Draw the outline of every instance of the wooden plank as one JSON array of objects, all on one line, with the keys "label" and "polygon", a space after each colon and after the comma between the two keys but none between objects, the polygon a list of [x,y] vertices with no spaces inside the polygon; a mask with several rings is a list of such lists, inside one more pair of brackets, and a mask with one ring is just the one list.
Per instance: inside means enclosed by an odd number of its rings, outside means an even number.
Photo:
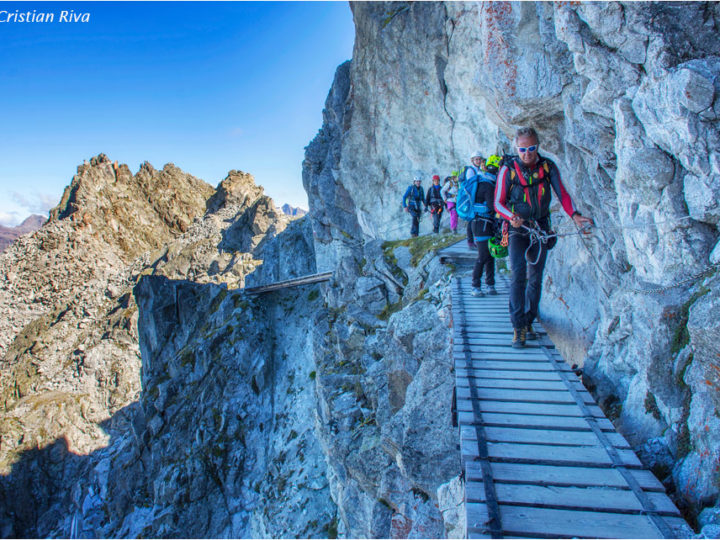
[{"label": "wooden plank", "polygon": [[[472,355],[472,359],[485,360],[499,360],[522,361],[551,362],[544,354],[537,352],[531,352],[527,350],[519,349],[515,349],[508,347],[505,352],[500,352],[486,353],[469,351]],[[455,349],[453,356],[457,357],[457,356],[466,352],[461,349]]]},{"label": "wooden plank", "polygon": [[465,294],[461,300],[453,295],[450,305],[451,309],[456,313],[461,311],[477,313],[486,313],[489,309],[505,316],[509,321],[509,300],[507,295],[499,295],[492,299],[488,297],[475,298],[470,296],[469,294]]},{"label": "wooden plank", "polygon": [[[464,338],[461,340],[457,338],[456,342],[461,341],[470,345],[479,346],[510,346],[511,340],[501,337],[496,334],[489,335],[483,334],[475,334],[484,337],[474,337],[469,335],[463,336],[458,331],[459,337]],[[526,341],[526,347],[539,347],[544,346],[536,341],[530,340],[532,341]]]},{"label": "wooden plank", "polygon": [[[563,464],[574,463],[581,465],[593,464],[611,466],[612,462],[604,448],[588,446],[563,446],[532,444],[500,443],[488,442],[488,452],[490,457],[499,459],[530,463],[542,462]],[[622,464],[628,467],[643,467],[632,450],[617,449]]]},{"label": "wooden plank", "polygon": [[493,325],[506,325],[511,326],[511,321],[507,312],[507,309],[503,310],[473,309],[469,309],[465,308],[462,312],[457,309],[453,309],[452,313],[454,321],[465,322],[473,321],[478,324]]},{"label": "wooden plank", "polygon": [[[572,395],[566,391],[516,390],[510,390],[486,388],[475,388],[476,394],[479,399],[513,402],[548,403],[567,403],[572,404],[576,403]],[[470,399],[470,388],[458,387],[456,390],[458,398]],[[594,403],[591,399],[590,403]]]},{"label": "wooden plank", "polygon": [[[495,413],[482,412],[483,425],[489,426],[492,425],[499,426],[518,427],[558,429],[572,429],[577,430],[590,431],[590,426],[584,418],[580,417],[563,417],[547,415],[534,415]],[[468,411],[458,411],[458,423],[461,425],[473,425],[477,423],[477,420],[472,412]],[[602,431],[613,431],[615,426],[607,419],[595,419]]]},{"label": "wooden plank", "polygon": [[452,313],[453,320],[460,322],[474,321],[479,324],[496,325],[506,325],[511,326],[511,321],[506,307],[505,310],[484,308],[466,308],[461,311],[457,308],[453,308]]},{"label": "wooden plank", "polygon": [[[617,470],[612,468],[602,468],[559,466],[551,466],[531,464],[507,463],[491,463],[493,478],[498,482],[563,486],[587,487],[594,486],[604,486],[616,488],[629,489],[627,482]],[[649,471],[642,469],[628,469],[635,478],[642,489],[664,493],[664,487],[656,477]],[[482,481],[482,475],[481,464],[476,461],[469,461],[464,464],[467,481]]]},{"label": "wooden plank", "polygon": [[[510,287],[509,284],[504,284],[500,282],[496,281],[495,286],[496,290],[499,292],[502,290],[506,291],[509,294]],[[460,285],[459,290],[463,293],[470,292],[472,289],[472,284],[470,281]],[[453,294],[457,293],[458,288],[453,288]],[[485,284],[483,284],[483,288],[485,288]]]},{"label": "wooden plank", "polygon": [[453,320],[468,323],[473,323],[477,325],[496,326],[512,326],[511,322],[507,313],[505,312],[489,312],[486,310],[481,310],[475,311],[466,309],[462,312],[453,309]]},{"label": "wooden plank", "polygon": [[[476,328],[470,327],[466,327],[465,335],[472,335],[473,333],[478,335],[497,336],[513,336],[513,328],[509,325],[505,327],[487,328],[482,328],[481,332]],[[456,325],[454,335],[460,336],[461,334]]]},{"label": "wooden plank", "polygon": [[[462,387],[466,387],[471,384],[477,388],[512,389],[539,390],[544,390],[567,391],[565,383],[561,380],[546,380],[506,379],[471,377],[461,375],[456,372],[456,386]],[[579,380],[571,381],[571,383],[576,389],[584,391],[585,388]]]},{"label": "wooden plank", "polygon": [[[479,369],[475,368],[471,369],[456,367],[456,374],[460,376],[486,380],[496,379],[501,380],[533,380],[562,381],[559,372],[555,371],[550,372],[532,371],[502,370],[495,370]],[[570,379],[580,383],[580,379],[575,376]]]},{"label": "wooden plank", "polygon": [[465,350],[461,347],[455,347],[452,354],[453,358],[461,361],[465,361],[466,355],[469,354],[472,361],[486,361],[490,360],[516,362],[526,362],[547,363],[551,365],[557,365],[570,369],[570,366],[564,362],[550,359],[540,352],[532,352],[527,349],[520,349],[519,351],[508,346],[505,352],[482,352],[470,350]]},{"label": "wooden plank", "polygon": [[[497,295],[489,295],[487,289],[483,284],[483,290],[486,294],[484,296],[476,297],[472,296],[472,287],[464,287],[459,290],[464,303],[497,303],[502,302],[507,307],[510,292],[508,288],[497,285],[495,287]],[[458,295],[458,290],[453,290],[452,292],[454,300]]]},{"label": "wooden plank", "polygon": [[480,331],[501,330],[505,331],[509,329],[511,332],[513,328],[509,321],[505,322],[489,321],[473,317],[468,317],[461,319],[454,317],[456,331],[460,331],[463,330],[460,325],[462,322],[464,325],[464,331]]},{"label": "wooden plank", "polygon": [[[532,390],[484,388],[475,388],[478,399],[517,402],[552,403],[576,403],[575,398],[566,390],[557,391],[549,390]],[[580,393],[580,397],[583,398],[585,404],[592,405],[596,403],[591,395],[585,391]],[[470,389],[460,387],[457,390],[457,397],[470,398]]]},{"label": "wooden plank", "polygon": [[[487,440],[493,442],[507,442],[512,443],[578,446],[601,446],[600,442],[593,431],[579,431],[555,429],[534,429],[507,427],[486,426],[484,429]],[[630,445],[618,433],[605,433],[611,444],[618,449],[631,449]],[[468,426],[463,426],[461,430],[461,436],[473,440],[477,440],[476,430]]]},{"label": "wooden plank", "polygon": [[[465,334],[468,338],[473,339],[494,339],[499,340],[503,339],[497,336],[497,332],[490,333],[483,329],[469,328],[465,328]],[[536,333],[543,335],[545,335],[545,332],[536,329]]]},{"label": "wooden plank", "polygon": [[[556,416],[583,417],[581,409],[575,404],[544,404],[517,402],[510,402],[488,401],[483,400],[478,402],[482,412],[509,413],[513,414],[544,415]],[[473,412],[471,400],[458,397],[457,402],[457,407],[458,411],[468,411]],[[592,415],[597,418],[605,418],[599,407],[590,405],[589,409]]]},{"label": "wooden plank", "polygon": [[523,353],[523,349],[515,349],[508,347],[506,353],[473,353],[472,351],[454,350],[452,356],[457,361],[465,361],[465,355],[468,353],[473,361],[491,361],[522,362],[545,363],[552,365],[556,365],[565,370],[572,371],[571,367],[566,363],[561,361],[553,361],[541,354],[528,352]]},{"label": "wooden plank", "polygon": [[[626,512],[635,513],[644,511],[642,504],[631,490],[614,489],[607,487],[568,487],[510,484],[495,482],[495,486],[498,502],[508,504],[595,511]],[[657,511],[664,514],[679,516],[679,511],[665,493],[648,493],[647,495]],[[466,501],[473,502],[486,502],[485,490],[482,482],[467,482],[466,487]]]},{"label": "wooden plank", "polygon": [[547,361],[548,357],[536,345],[519,349],[512,348],[511,340],[508,340],[506,344],[493,346],[485,345],[474,345],[470,343],[460,343],[456,340],[453,345],[453,352],[468,350],[473,353],[485,356],[491,356],[511,354],[517,357],[542,359]]},{"label": "wooden plank", "polygon": [[[462,300],[464,304],[471,302],[475,304],[485,304],[504,305],[507,309],[509,301],[509,289],[496,285],[497,295],[492,295],[486,294],[485,296],[477,297],[472,296],[472,287],[462,288],[461,287],[460,294],[462,294]],[[458,290],[452,290],[453,299],[458,298]],[[486,290],[485,285],[482,290]]]},{"label": "wooden plank", "polygon": [[491,322],[493,321],[500,322],[510,322],[509,313],[507,303],[503,307],[487,305],[479,306],[467,305],[467,303],[463,301],[463,306],[453,306],[452,311],[454,315],[464,314],[467,316],[473,316],[479,319],[486,319]]},{"label": "wooden plank", "polygon": [[[536,371],[557,373],[559,370],[574,375],[574,373],[569,366],[561,366],[558,370],[551,362],[531,361],[524,361],[500,360],[472,359],[472,369],[489,370],[510,371],[529,372]],[[467,369],[468,366],[466,362],[455,357],[455,365],[456,369]]]},{"label": "wooden plank", "polygon": [[510,324],[495,324],[474,322],[471,320],[465,320],[465,326],[461,327],[455,318],[455,325],[453,333],[453,336],[456,341],[459,341],[461,337],[469,336],[472,332],[482,332],[482,335],[495,337],[498,339],[504,339],[500,336],[496,336],[498,334],[504,335],[509,334],[511,337],[514,333],[514,330]]},{"label": "wooden plank", "polygon": [[[567,538],[578,537],[603,538],[658,538],[663,537],[648,517],[607,512],[596,512],[535,508],[516,506],[501,505],[500,509],[503,531],[508,534],[517,534],[526,536]],[[483,528],[483,522],[487,520],[487,511],[483,503],[467,503],[468,521],[468,531]]]},{"label": "wooden plank", "polygon": [[[489,335],[485,335],[481,338],[465,335],[464,337],[459,331],[457,336],[453,336],[455,344],[465,343],[472,346],[497,346],[506,347],[511,346],[511,340],[506,337],[502,337],[495,334]],[[526,340],[526,348],[537,348],[542,347],[553,348],[542,344],[535,340]]]},{"label": "wooden plank", "polygon": [[485,318],[499,322],[510,322],[509,308],[506,301],[503,305],[477,304],[468,303],[465,299],[462,305],[451,305],[453,316],[463,315],[468,316],[472,316],[480,318]]}]

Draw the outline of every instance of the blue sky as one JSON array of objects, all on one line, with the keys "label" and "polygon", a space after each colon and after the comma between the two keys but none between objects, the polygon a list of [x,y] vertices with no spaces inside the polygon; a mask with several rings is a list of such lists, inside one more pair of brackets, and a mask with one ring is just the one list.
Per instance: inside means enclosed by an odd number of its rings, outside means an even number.
[{"label": "blue sky", "polygon": [[[43,213],[58,203],[65,186],[69,184],[78,164],[100,153],[129,166],[134,173],[146,159],[158,169],[169,162],[215,186],[232,168],[250,172],[277,204],[287,203],[307,208],[306,195],[302,187],[301,168],[305,147],[321,127],[323,106],[337,66],[351,57],[355,30],[347,2],[0,2],[0,11],[19,12],[55,13],[54,23],[0,22],[0,224],[13,226],[32,213]],[[88,23],[58,22],[61,10],[91,14]]]}]

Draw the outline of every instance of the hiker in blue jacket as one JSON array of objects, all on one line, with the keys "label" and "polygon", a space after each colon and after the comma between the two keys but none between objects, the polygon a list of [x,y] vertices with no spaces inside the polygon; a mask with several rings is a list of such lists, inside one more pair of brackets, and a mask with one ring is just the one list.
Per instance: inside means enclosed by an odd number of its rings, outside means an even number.
[{"label": "hiker in blue jacket", "polygon": [[[475,176],[483,172],[485,160],[479,151],[475,151],[471,156],[471,165],[466,166],[464,170],[463,170],[459,179],[460,187],[466,182],[470,180]],[[471,222],[468,221],[466,230],[468,247],[470,249],[476,249],[476,245],[474,241]]]},{"label": "hiker in blue jacket", "polygon": [[496,184],[496,176],[501,160],[500,156],[492,155],[486,159],[484,170],[479,175],[480,180],[475,195],[476,216],[471,222],[474,242],[477,246],[478,256],[473,271],[472,289],[471,294],[476,297],[486,295],[482,288],[482,277],[484,271],[487,294],[496,295],[495,282],[495,262],[489,251],[488,242],[495,234],[496,222],[494,212],[494,196]]},{"label": "hiker in blue jacket", "polygon": [[411,214],[412,218],[411,230],[410,232],[412,237],[417,237],[419,232],[419,221],[424,207],[426,211],[428,206],[425,206],[425,197],[424,191],[421,185],[422,180],[420,176],[415,176],[414,179],[413,184],[408,187],[403,197],[403,207],[405,211]]}]

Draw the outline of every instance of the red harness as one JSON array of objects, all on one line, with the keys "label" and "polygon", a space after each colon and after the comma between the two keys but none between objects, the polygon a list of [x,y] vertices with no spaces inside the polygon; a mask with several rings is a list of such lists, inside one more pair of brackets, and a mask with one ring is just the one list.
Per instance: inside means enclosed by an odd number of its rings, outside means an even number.
[{"label": "red harness", "polygon": [[[532,179],[535,174],[532,175],[529,183],[525,178],[517,161],[514,161],[514,166],[518,179],[519,184],[522,186],[525,194],[525,202],[530,203],[530,196],[529,187],[533,185]],[[538,169],[537,177],[543,184],[537,190],[537,197],[538,207],[542,206],[542,199],[545,193],[545,175],[547,164],[545,161]]]}]

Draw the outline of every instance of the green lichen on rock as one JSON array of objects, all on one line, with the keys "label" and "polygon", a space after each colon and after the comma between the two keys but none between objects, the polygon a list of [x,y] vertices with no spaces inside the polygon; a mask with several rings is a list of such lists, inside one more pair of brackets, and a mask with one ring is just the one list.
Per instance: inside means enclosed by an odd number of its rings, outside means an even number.
[{"label": "green lichen on rock", "polygon": [[644,402],[645,409],[647,413],[652,415],[658,421],[662,420],[662,415],[657,404],[656,398],[652,393],[648,392],[646,395]]},{"label": "green lichen on rock", "polygon": [[710,289],[704,286],[701,286],[680,309],[679,319],[679,323],[674,333],[671,343],[671,353],[676,354],[686,346],[690,340],[690,336],[687,327],[689,316],[689,312],[693,304],[702,297],[709,293]]},{"label": "green lichen on rock", "polygon": [[411,264],[416,267],[422,259],[430,252],[436,252],[457,242],[463,238],[463,235],[449,234],[443,235],[426,235],[408,239],[383,242],[382,247],[388,261],[393,261],[397,266],[397,259],[390,253],[400,246],[404,246],[409,248],[411,256]]},{"label": "green lichen on rock", "polygon": [[327,539],[336,539],[338,535],[338,521],[336,516],[326,525],[325,529],[327,533]]},{"label": "green lichen on rock", "polygon": [[379,320],[388,321],[391,315],[403,309],[403,303],[401,300],[392,304],[388,303],[378,316]]}]

